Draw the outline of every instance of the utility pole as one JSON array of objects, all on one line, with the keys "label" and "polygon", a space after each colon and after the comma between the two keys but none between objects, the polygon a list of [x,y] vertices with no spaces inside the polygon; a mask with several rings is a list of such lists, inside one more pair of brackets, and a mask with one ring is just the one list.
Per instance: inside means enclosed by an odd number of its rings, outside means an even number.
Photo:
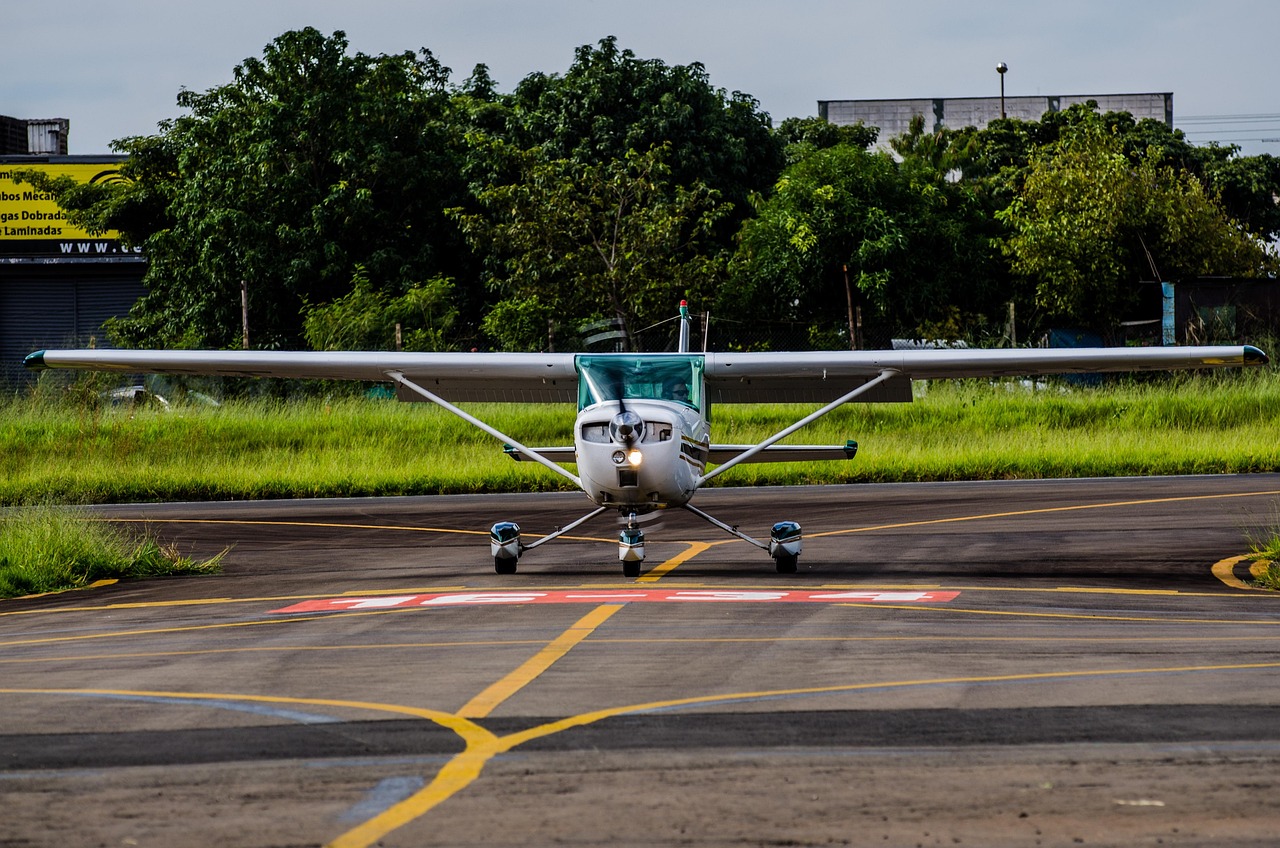
[{"label": "utility pole", "polygon": [[1005,106],[1005,91],[1004,76],[1008,69],[1007,63],[999,62],[996,67],[996,69],[1000,77],[1000,87],[1001,119],[1007,118]]},{"label": "utility pole", "polygon": [[241,283],[242,331],[242,348],[248,351],[249,347],[248,312],[247,289],[247,280],[242,278]]},{"label": "utility pole", "polygon": [[849,278],[847,264],[843,264],[842,268],[846,293],[847,305],[847,319],[850,338],[851,350],[859,350],[858,335],[858,331],[860,323],[860,315],[855,320],[855,310]]}]

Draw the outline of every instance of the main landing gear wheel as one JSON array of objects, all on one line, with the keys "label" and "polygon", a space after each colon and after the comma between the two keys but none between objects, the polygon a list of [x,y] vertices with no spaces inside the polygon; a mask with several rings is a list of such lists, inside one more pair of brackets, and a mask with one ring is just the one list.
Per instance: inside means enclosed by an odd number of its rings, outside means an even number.
[{"label": "main landing gear wheel", "polygon": [[516,573],[518,561],[523,549],[520,540],[520,527],[514,522],[505,521],[494,524],[491,529],[491,554],[494,558],[496,574],[509,575]]},{"label": "main landing gear wheel", "polygon": [[776,571],[783,574],[791,574],[797,572],[798,557],[802,549],[802,533],[800,525],[793,521],[780,521],[771,528],[770,543],[768,549],[771,556],[775,561]]}]

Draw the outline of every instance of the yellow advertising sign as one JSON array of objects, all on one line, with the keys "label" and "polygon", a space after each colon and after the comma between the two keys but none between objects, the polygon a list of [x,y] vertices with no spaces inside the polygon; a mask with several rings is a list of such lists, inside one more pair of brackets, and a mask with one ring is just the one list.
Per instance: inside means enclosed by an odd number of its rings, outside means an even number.
[{"label": "yellow advertising sign", "polygon": [[108,256],[135,253],[121,249],[117,242],[119,234],[114,231],[93,235],[67,222],[64,213],[50,194],[38,191],[30,184],[16,180],[13,174],[22,170],[38,171],[51,177],[69,176],[81,182],[94,183],[119,179],[118,163],[103,161],[93,163],[51,162],[16,163],[0,161],[0,253],[7,255],[20,254],[54,254],[91,256]]}]

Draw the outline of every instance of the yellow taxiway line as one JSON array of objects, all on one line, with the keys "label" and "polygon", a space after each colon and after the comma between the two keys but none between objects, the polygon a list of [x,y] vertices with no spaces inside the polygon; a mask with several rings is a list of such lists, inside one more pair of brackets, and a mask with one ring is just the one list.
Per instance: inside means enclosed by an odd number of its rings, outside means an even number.
[{"label": "yellow taxiway line", "polygon": [[474,697],[457,712],[459,716],[470,719],[486,717],[499,705],[530,683],[578,644],[588,637],[611,616],[623,608],[623,603],[598,606],[518,668]]},{"label": "yellow taxiway line", "polygon": [[464,750],[450,759],[424,788],[329,842],[326,848],[367,848],[394,831],[419,818],[473,783],[492,759],[527,742],[622,715],[742,701],[810,695],[838,695],[865,691],[947,685],[970,685],[1205,672],[1221,672],[1280,669],[1280,662],[1169,666],[1129,669],[1097,669],[993,675],[943,677],[727,693],[661,700],[607,708],[573,715],[501,737],[459,714],[410,706],[335,699],[217,693],[193,693],[97,689],[28,689],[0,688],[0,694],[141,697],[179,701],[214,700],[327,707],[388,712],[426,719],[453,731],[464,741]]}]

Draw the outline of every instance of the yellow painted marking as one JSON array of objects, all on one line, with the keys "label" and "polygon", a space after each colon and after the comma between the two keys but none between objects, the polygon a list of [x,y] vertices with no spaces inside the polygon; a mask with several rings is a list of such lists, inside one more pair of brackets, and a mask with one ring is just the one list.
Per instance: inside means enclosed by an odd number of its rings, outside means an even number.
[{"label": "yellow painted marking", "polygon": [[117,631],[69,636],[41,638],[0,642],[0,647],[61,643],[122,637],[179,633],[198,631],[237,628],[249,628],[261,626],[274,626],[324,620],[337,617],[351,617],[395,614],[420,611],[412,606],[395,608],[324,613],[316,615],[234,622],[225,622],[213,624]]},{"label": "yellow painted marking", "polygon": [[[819,538],[885,530],[927,526],[1076,511],[1207,500],[1280,495],[1280,490],[1182,496],[1093,504],[1052,507],[877,525],[805,534],[812,538]],[[110,518],[104,517],[97,520],[125,523],[220,524],[315,527],[349,529],[389,530],[470,535],[487,535],[485,531],[394,525],[377,525],[319,522],[224,519],[183,519]],[[731,539],[712,543],[698,542],[685,542],[693,546],[707,546],[689,550],[653,569],[646,575],[637,579],[641,582],[656,582],[679,566],[714,545],[737,542],[742,540]],[[599,542],[610,542],[614,540],[595,537],[562,536],[567,540]],[[1254,588],[1239,584],[1236,588]]]},{"label": "yellow painted marking", "polygon": [[542,640],[476,640],[469,641],[414,642],[406,643],[375,643],[360,645],[290,645],[161,651],[144,651],[97,654],[66,655],[25,658],[0,658],[0,665],[93,661],[199,656],[229,654],[367,651],[430,649],[435,650],[458,647],[505,647],[543,645]]},{"label": "yellow painted marking", "polygon": [[[490,759],[525,742],[627,713],[738,700],[817,694],[840,694],[863,690],[946,684],[989,683],[1122,675],[1280,668],[1280,662],[1138,669],[1116,669],[928,679],[710,695],[610,708],[572,716],[500,738],[474,723],[465,713],[472,709],[482,715],[526,685],[613,614],[620,605],[595,610],[524,665],[475,698],[457,714],[393,705],[324,699],[103,690],[36,690],[0,689],[0,693],[53,694],[107,694],[186,699],[221,699],[379,710],[421,717],[453,730],[464,740],[466,748],[444,765],[427,787],[329,843],[332,848],[366,848],[400,827],[413,821],[474,782]],[[810,535],[816,537],[1005,517],[1171,502],[1280,494],[1274,491],[1170,498],[1049,508],[848,529]],[[715,543],[690,543],[690,549],[650,572],[652,583]],[[390,529],[483,535],[483,531],[471,531],[368,525],[300,523],[295,525],[366,529]],[[102,637],[292,622],[309,619],[293,618],[286,620],[201,626],[98,635]],[[1035,617],[1109,618],[1124,621],[1180,622],[1176,619],[1148,619],[1027,613],[1002,613]],[[903,606],[898,608],[935,612],[954,611],[982,614],[1002,614],[998,611]],[[172,520],[167,523],[294,524],[290,522],[247,522],[200,520]],[[8,644],[26,644],[66,641],[92,637],[69,637]],[[381,610],[358,614],[386,614],[396,610]]]},{"label": "yellow painted marking", "polygon": [[943,685],[1000,683],[1037,680],[1064,680],[1092,677],[1200,672],[1280,669],[1280,662],[1125,669],[1106,669],[977,676],[963,676],[726,693],[655,701],[586,712],[500,737],[460,715],[409,706],[333,699],[254,695],[91,689],[24,689],[0,688],[0,694],[131,696],[180,700],[218,700],[330,707],[387,712],[423,718],[455,732],[464,741],[465,749],[448,761],[425,788],[328,843],[329,848],[365,848],[425,814],[474,782],[491,759],[529,741],[624,714],[754,699],[809,695],[846,694],[860,691]]},{"label": "yellow painted marking", "polygon": [[[1050,587],[949,585],[933,583],[847,583],[811,585],[780,584],[770,582],[748,587],[776,591],[820,589],[826,591],[911,591],[944,590],[972,593],[1076,594],[1226,598],[1235,597],[1217,592],[1190,592],[1179,590],[1090,587]],[[90,606],[74,606],[40,609],[23,609],[0,612],[0,617],[61,614],[77,612],[110,612],[122,610],[161,609],[175,607],[229,605],[259,603],[289,603],[307,600],[347,596],[372,596],[506,590],[472,586],[452,586],[448,587],[374,589],[359,591],[237,598],[215,598],[105,604]],[[666,581],[663,585],[671,590],[682,589],[692,590],[745,589],[740,585],[727,586],[723,583],[691,581]],[[635,582],[586,582],[577,585],[576,589],[625,589],[635,586]],[[519,591],[556,591],[564,589],[563,585],[528,585]],[[677,565],[704,551],[696,547],[670,560]],[[416,608],[400,608],[396,610],[357,611],[350,614],[370,614],[376,612],[408,611]],[[734,539],[708,543],[685,542],[692,546],[728,544]],[[647,582],[653,582],[671,571],[674,565]],[[325,613],[330,618],[348,613]],[[290,620],[315,620],[315,616]],[[644,582],[649,575],[643,575],[636,582]],[[82,636],[69,639],[97,637]]]},{"label": "yellow painted marking", "polygon": [[727,540],[712,542],[685,542],[689,547],[683,552],[667,560],[636,579],[636,583],[653,583],[658,581],[685,562],[715,546],[737,540]]},{"label": "yellow painted marking", "polygon": [[[686,706],[786,696],[849,693],[861,690],[955,684],[975,684],[1088,677],[1202,671],[1280,668],[1280,663],[1248,664],[1212,666],[1189,666],[1130,670],[1116,669],[928,679],[777,690],[702,696],[616,707],[580,714],[479,743],[456,756],[428,787],[328,844],[327,848],[366,848],[392,831],[416,819],[474,781],[490,758],[527,742],[620,715]],[[449,779],[442,780],[447,770]]]},{"label": "yellow painted marking", "polygon": [[122,637],[167,634],[209,630],[285,624],[308,620],[317,620],[325,616],[314,616],[306,618],[275,619],[246,622],[228,622],[205,625],[194,625],[178,627],[129,630],[55,637],[48,637],[0,642],[0,647],[10,647],[61,643],[96,640]]},{"label": "yellow painted marking", "polygon": [[[885,530],[979,521],[1013,517],[1038,515],[1065,512],[1126,507],[1156,504],[1232,498],[1280,495],[1280,490],[1237,493],[1227,493],[1133,500],[1129,501],[1041,508],[975,515],[895,523],[804,534],[810,538],[819,538]],[[654,582],[704,550],[688,551],[683,556],[658,567],[664,570],[648,582]],[[736,538],[712,544],[724,544],[741,541]],[[655,569],[649,573],[653,574],[659,570]]]},{"label": "yellow painted marking", "polygon": [[1146,499],[1118,502],[1051,507],[967,516],[924,520],[829,531],[807,535],[813,538],[883,530],[1005,518],[1077,511],[1207,500],[1280,495],[1280,490],[1236,493],[1226,493]]},{"label": "yellow painted marking", "polygon": [[843,603],[838,606],[872,609],[890,609],[926,612],[949,612],[965,614],[1030,618],[1071,619],[1097,621],[1112,621],[1169,624],[1224,624],[1248,626],[1280,626],[1280,621],[1272,620],[1212,619],[1177,618],[1167,617],[1118,616],[1098,614],[1070,613],[1049,613],[1008,610],[989,610],[955,607],[948,604],[924,605],[901,605],[882,603]]},{"label": "yellow painted marking", "polygon": [[[182,518],[167,519],[147,518],[120,518],[103,516],[89,519],[111,523],[176,524],[204,524],[223,525],[308,527],[340,529],[383,530],[430,533],[489,536],[489,531],[397,525],[378,525],[332,522],[224,519],[204,519]],[[610,539],[595,537],[565,535],[557,538],[567,540],[601,542],[614,541]]]},{"label": "yellow painted marking", "polygon": [[68,592],[83,591],[102,587],[114,584],[119,581],[114,578],[101,579],[87,585],[63,589],[47,592],[17,596],[8,600],[27,600],[61,594]]},{"label": "yellow painted marking", "polygon": [[[1235,576],[1235,567],[1239,564],[1250,560],[1250,556],[1242,555],[1221,560],[1213,565],[1212,572],[1215,577],[1225,584],[1233,588],[1276,595],[1274,591],[1265,587],[1247,584]],[[1265,560],[1251,562],[1249,572],[1254,579],[1262,579],[1272,562]]]},{"label": "yellow painted marking", "polygon": [[1261,591],[1258,587],[1251,586],[1238,579],[1234,573],[1234,567],[1239,563],[1247,560],[1248,556],[1236,556],[1221,560],[1213,565],[1211,570],[1213,575],[1226,585],[1240,590]]},{"label": "yellow painted marking", "polygon": [[474,697],[457,712],[459,716],[472,719],[486,717],[498,706],[534,680],[577,645],[593,633],[600,625],[624,606],[623,604],[601,605],[581,618],[567,630],[515,670]]},{"label": "yellow painted marking", "polygon": [[[101,654],[80,654],[19,658],[0,658],[0,665],[25,665],[67,662],[94,662],[135,659],[173,658],[227,654],[372,651],[490,647],[519,647],[545,644],[540,640],[485,640],[481,641],[391,643],[376,643],[364,645],[289,645],[165,651],[148,651]],[[596,637],[592,642],[613,645],[787,644],[937,643],[938,635],[914,636],[714,637],[648,637],[640,638]],[[1145,644],[1239,642],[1239,636],[1084,636],[1064,635],[968,636],[947,634],[948,642],[984,644],[1022,643],[1105,644]],[[1251,634],[1250,643],[1280,640],[1280,635]],[[1219,620],[1193,623],[1224,623]],[[1250,627],[1255,622],[1239,622]]]},{"label": "yellow painted marking", "polygon": [[[655,637],[635,638],[601,637],[594,639],[593,643],[650,645],[669,644],[685,645],[739,643],[749,644],[864,643],[938,643],[940,637],[936,634],[917,636],[825,636],[803,637]],[[1197,645],[1214,642],[1237,643],[1241,637],[1235,635],[1213,636],[1109,636],[1041,635],[983,636],[954,635],[948,633],[945,637],[949,643],[1016,643],[1060,643],[1072,645],[1085,644],[1163,644],[1184,642]],[[1280,633],[1274,634],[1250,634],[1250,642],[1280,640]],[[1239,622],[1250,627],[1254,622]],[[1224,623],[1209,621],[1203,623]]]},{"label": "yellow painted marking", "polygon": [[431,532],[449,534],[478,535],[489,535],[488,531],[396,525],[382,525],[330,522],[268,520],[176,518],[122,518],[102,516],[91,519],[111,523],[181,524],[237,525],[248,526],[285,526],[342,529],[388,530],[412,532]]}]

